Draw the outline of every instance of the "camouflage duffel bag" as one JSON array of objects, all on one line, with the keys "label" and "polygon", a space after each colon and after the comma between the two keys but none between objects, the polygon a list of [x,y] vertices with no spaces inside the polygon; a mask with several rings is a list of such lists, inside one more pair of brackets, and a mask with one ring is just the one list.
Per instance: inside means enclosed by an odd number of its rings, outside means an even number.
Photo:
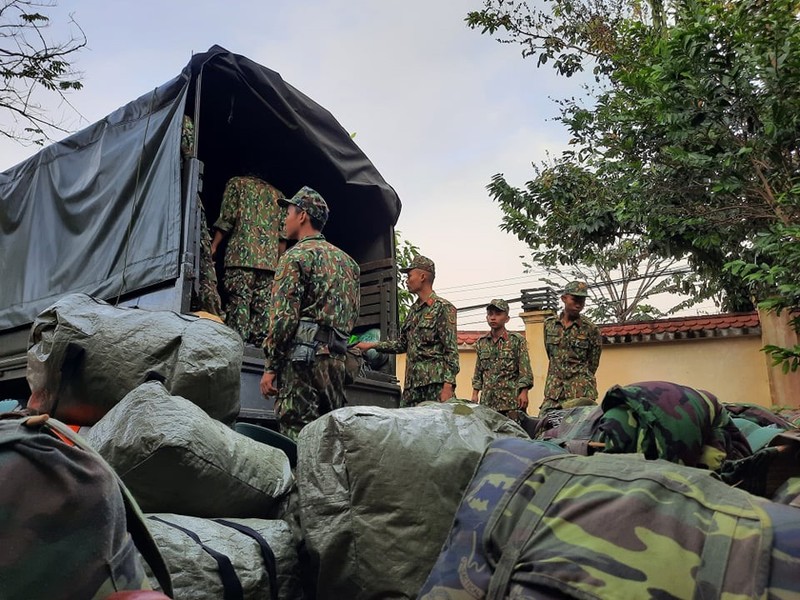
[{"label": "camouflage duffel bag", "polygon": [[[521,468],[525,461],[507,459],[520,453],[498,441],[490,447],[464,497],[448,540],[419,598],[427,600],[497,599],[604,598],[795,598],[800,591],[800,574],[796,567],[800,558],[800,511],[762,499],[719,482],[706,471],[640,457],[598,454],[593,456],[557,455],[542,458]],[[480,506],[484,518],[475,519],[475,506]],[[515,465],[516,474],[510,472],[507,465]]]},{"label": "camouflage duffel bag", "polygon": [[0,420],[0,599],[9,600],[48,599],[101,600],[118,591],[151,589],[136,549],[140,551],[157,575],[162,589],[169,595],[172,589],[167,569],[135,503],[109,466],[79,437],[63,424],[45,415],[30,417],[20,413],[5,413]]}]

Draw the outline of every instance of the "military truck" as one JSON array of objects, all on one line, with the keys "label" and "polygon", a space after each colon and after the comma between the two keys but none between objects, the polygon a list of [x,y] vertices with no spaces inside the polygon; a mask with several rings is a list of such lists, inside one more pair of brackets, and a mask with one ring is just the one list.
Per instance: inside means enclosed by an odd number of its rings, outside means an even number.
[{"label": "military truck", "polygon": [[[384,335],[392,335],[397,329],[397,279],[393,230],[402,207],[399,198],[345,130],[327,110],[284,81],[278,73],[215,45],[204,53],[195,55],[179,75],[83,130],[47,148],[0,175],[0,264],[3,280],[0,290],[0,398],[27,399],[29,392],[25,378],[27,336],[36,314],[66,294],[81,292],[121,305],[189,312],[192,289],[198,282],[201,201],[210,225],[218,216],[225,183],[233,175],[258,174],[289,196],[306,184],[321,192],[331,207],[331,215],[323,234],[353,257],[361,266],[361,310],[355,332],[378,327]],[[347,390],[349,403],[394,406],[400,401],[393,360],[379,370],[365,372]],[[246,347],[242,375],[242,420],[270,418],[271,408],[258,391],[263,359],[259,349]],[[193,118],[196,142],[192,156],[181,158],[180,141],[184,113]]]}]

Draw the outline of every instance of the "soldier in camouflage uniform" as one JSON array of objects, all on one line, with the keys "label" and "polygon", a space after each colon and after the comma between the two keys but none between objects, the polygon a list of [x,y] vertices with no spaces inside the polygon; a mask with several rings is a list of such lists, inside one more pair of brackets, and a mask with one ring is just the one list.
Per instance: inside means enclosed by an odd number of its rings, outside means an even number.
[{"label": "soldier in camouflage uniform", "polygon": [[441,298],[433,291],[432,286],[435,275],[435,266],[432,260],[423,256],[416,256],[408,267],[401,270],[408,274],[407,288],[418,296],[418,300],[413,304],[401,328],[399,339],[392,341],[358,343],[356,347],[364,351],[374,348],[380,352],[393,353],[407,353],[406,373],[401,406],[414,406],[424,401],[446,401],[454,396],[456,376],[459,371],[459,365],[456,330],[456,309],[451,303]]},{"label": "soldier in camouflage uniform", "polygon": [[555,409],[568,408],[577,405],[595,402],[598,396],[595,374],[599,365],[601,350],[601,338],[599,330],[595,324],[580,315],[588,295],[588,287],[585,282],[576,281],[568,283],[561,297],[565,309],[560,315],[548,317],[544,323],[545,348],[549,360],[549,364],[544,393],[544,400],[540,408],[540,414]]},{"label": "soldier in camouflage uniform", "polygon": [[494,299],[487,307],[487,321],[490,327],[490,332],[478,339],[475,345],[476,363],[472,384],[473,389],[472,402],[478,402],[480,392],[480,403],[504,414],[518,410],[526,411],[528,403],[528,390],[534,385],[526,339],[520,334],[507,331],[506,324],[509,320],[509,305],[504,299]]},{"label": "soldier in camouflage uniform", "polygon": [[[200,210],[200,237],[199,278],[198,290],[192,290],[191,307],[193,311],[205,311],[214,315],[222,317],[221,301],[218,289],[218,283],[211,250],[211,238],[208,227],[207,220],[202,200],[198,197],[197,199]],[[181,154],[182,160],[194,155],[195,133],[193,120],[188,116],[184,114],[181,135]]]},{"label": "soldier in camouflage uniform", "polygon": [[348,338],[358,316],[360,303],[359,266],[349,255],[326,241],[321,233],[330,212],[322,196],[310,187],[304,187],[290,199],[280,201],[289,208],[285,216],[284,233],[289,239],[299,240],[280,259],[275,277],[269,319],[269,330],[263,344],[265,359],[265,371],[261,381],[261,392],[265,397],[278,394],[275,410],[282,433],[295,440],[303,426],[330,411],[344,406],[345,360]]},{"label": "soldier in camouflage uniform", "polygon": [[226,307],[226,324],[240,333],[244,342],[258,346],[263,343],[268,324],[267,320],[273,280],[279,257],[279,235],[282,210],[278,202],[284,195],[275,187],[255,176],[240,176],[229,179],[224,191],[220,215],[214,225],[216,230],[212,246],[212,253],[216,255],[218,247],[224,238],[230,236],[225,254],[225,272],[223,280],[228,297]]}]

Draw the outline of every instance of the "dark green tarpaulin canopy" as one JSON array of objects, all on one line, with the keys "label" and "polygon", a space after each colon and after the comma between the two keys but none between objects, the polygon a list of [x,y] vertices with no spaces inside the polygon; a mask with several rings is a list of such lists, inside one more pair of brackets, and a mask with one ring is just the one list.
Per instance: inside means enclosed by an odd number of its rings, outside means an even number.
[{"label": "dark green tarpaulin canopy", "polygon": [[279,74],[216,45],[207,52],[195,55],[179,76],[62,141],[52,145],[0,175],[0,330],[29,324],[39,312],[67,293],[78,292],[110,299],[177,278],[181,253],[183,213],[180,182],[180,132],[184,110],[195,118],[198,157],[204,164],[202,197],[210,224],[216,219],[225,182],[234,175],[257,174],[289,195],[308,184],[322,193],[332,209],[325,235],[360,261],[391,257],[391,243],[386,243],[402,208],[398,196],[342,127],[328,111],[281,79]]}]

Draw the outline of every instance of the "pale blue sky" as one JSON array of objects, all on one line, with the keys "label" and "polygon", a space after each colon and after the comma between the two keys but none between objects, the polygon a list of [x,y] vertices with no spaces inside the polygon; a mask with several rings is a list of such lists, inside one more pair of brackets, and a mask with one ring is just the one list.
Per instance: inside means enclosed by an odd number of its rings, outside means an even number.
[{"label": "pale blue sky", "polygon": [[[551,120],[558,110],[550,98],[578,94],[578,82],[556,77],[550,69],[537,69],[533,60],[523,60],[517,46],[503,45],[466,27],[463,18],[469,10],[481,8],[482,0],[419,1],[312,0],[303,2],[199,1],[61,0],[58,13],[52,13],[55,36],[67,13],[72,13],[88,37],[88,47],[77,56],[76,65],[84,74],[84,89],[69,98],[86,120],[74,128],[85,126],[178,74],[192,54],[218,44],[279,72],[284,79],[332,112],[398,193],[404,206],[397,228],[438,264],[436,288],[457,306],[477,304],[495,297],[518,297],[520,288],[540,285],[534,277],[524,277],[520,255],[527,252],[523,244],[499,230],[501,214],[484,189],[493,174],[502,171],[515,185],[523,185],[532,174],[531,163],[544,159],[546,150],[557,155],[567,142],[565,130]],[[0,169],[8,168],[37,150],[5,142],[0,143]],[[481,312],[459,315],[460,329],[483,329]]]}]

